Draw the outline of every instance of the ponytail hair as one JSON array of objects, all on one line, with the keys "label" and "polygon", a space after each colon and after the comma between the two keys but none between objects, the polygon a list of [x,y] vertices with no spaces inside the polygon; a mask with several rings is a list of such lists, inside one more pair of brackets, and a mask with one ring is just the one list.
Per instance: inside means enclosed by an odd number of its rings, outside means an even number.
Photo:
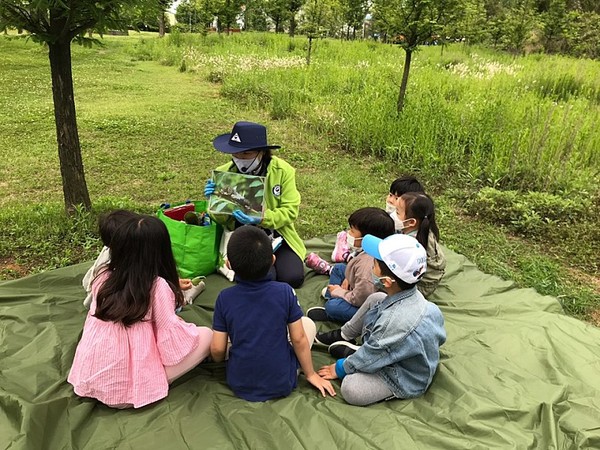
[{"label": "ponytail hair", "polygon": [[111,260],[108,266],[109,275],[97,293],[95,317],[104,321],[120,322],[127,327],[144,319],[150,308],[153,288],[157,277],[162,277],[168,284],[175,295],[177,306],[183,306],[183,294],[179,286],[179,279],[172,251],[170,238],[164,222],[153,216],[142,215],[127,221],[117,229],[111,241]]},{"label": "ponytail hair", "polygon": [[414,192],[402,194],[401,198],[404,202],[406,219],[415,218],[418,223],[417,240],[424,248],[428,248],[429,233],[432,232],[437,240],[439,240],[439,230],[436,222],[435,213],[435,208],[434,203],[430,196],[424,193]]}]

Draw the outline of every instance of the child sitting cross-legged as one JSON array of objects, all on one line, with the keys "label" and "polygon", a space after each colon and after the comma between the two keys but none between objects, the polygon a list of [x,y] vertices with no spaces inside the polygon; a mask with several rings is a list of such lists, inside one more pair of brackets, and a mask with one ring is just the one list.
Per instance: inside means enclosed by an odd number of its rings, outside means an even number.
[{"label": "child sitting cross-legged", "polygon": [[[317,388],[323,396],[336,394],[330,382],[320,377],[313,368],[310,349],[316,332],[315,324],[304,316],[294,291],[287,283],[272,281],[268,274],[275,260],[270,239],[260,228],[246,225],[238,228],[232,234],[227,246],[227,264],[236,274],[237,285],[222,290],[216,301],[213,322],[214,333],[211,348],[211,356],[216,363],[227,359],[226,373],[227,381],[234,394],[249,401],[261,401],[288,396],[297,385],[298,367],[302,368],[308,382]],[[232,343],[228,349],[228,340]]]},{"label": "child sitting cross-legged", "polygon": [[355,256],[346,263],[337,263],[331,268],[329,284],[323,292],[323,297],[327,300],[324,307],[311,307],[307,312],[308,317],[315,321],[322,321],[331,320],[343,323],[351,319],[368,297],[376,291],[371,278],[371,273],[373,258],[362,251],[361,242],[364,235],[369,234],[382,238],[394,234],[394,222],[388,213],[381,208],[367,207],[355,211],[350,216],[348,220],[350,228],[347,233],[348,243]]},{"label": "child sitting cross-legged", "polygon": [[[427,251],[427,271],[417,284],[417,288],[427,299],[431,296],[438,286],[445,272],[446,260],[438,241],[439,237],[439,231],[436,221],[435,207],[432,198],[425,193],[415,192],[410,192],[402,195],[396,201],[396,209],[391,216],[401,233],[414,237]],[[359,337],[363,328],[363,319],[373,303],[378,301],[377,295],[386,295],[381,293],[369,297],[349,321],[344,324],[341,328],[330,331],[319,332],[314,340],[319,344],[329,346],[329,353],[336,358],[344,356],[346,352],[355,347],[355,339]]]},{"label": "child sitting cross-legged", "polygon": [[363,331],[363,343],[355,352],[333,364],[321,368],[318,373],[326,379],[342,378],[341,391],[345,401],[351,404],[361,406],[395,398],[412,398],[422,396],[430,385],[439,363],[439,349],[446,339],[443,315],[436,305],[426,300],[416,288],[416,284],[426,271],[427,254],[425,248],[414,238],[408,235],[396,234],[385,239],[368,235],[363,238],[363,250],[376,259],[373,268],[373,282],[387,294],[379,297],[365,316]]}]

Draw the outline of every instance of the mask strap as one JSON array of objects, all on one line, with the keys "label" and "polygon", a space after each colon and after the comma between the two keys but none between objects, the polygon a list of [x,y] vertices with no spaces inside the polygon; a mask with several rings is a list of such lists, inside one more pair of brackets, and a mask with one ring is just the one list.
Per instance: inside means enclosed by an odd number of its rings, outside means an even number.
[{"label": "mask strap", "polygon": [[392,278],[388,276],[383,276],[379,278],[380,280],[386,278],[384,279],[388,279],[391,283],[395,283],[397,281]]}]

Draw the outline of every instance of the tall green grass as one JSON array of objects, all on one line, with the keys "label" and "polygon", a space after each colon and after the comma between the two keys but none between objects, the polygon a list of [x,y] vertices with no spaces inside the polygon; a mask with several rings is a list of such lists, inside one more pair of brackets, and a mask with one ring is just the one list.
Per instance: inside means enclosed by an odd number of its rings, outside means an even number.
[{"label": "tall green grass", "polygon": [[250,33],[235,36],[199,36],[175,34],[164,40],[142,40],[136,50],[137,54],[201,74],[211,81],[222,83],[222,94],[242,104],[266,109],[274,119],[295,119],[340,147],[358,154],[374,155],[411,166],[414,170],[441,180],[452,179],[475,186],[487,185],[503,189],[535,190],[557,193],[573,192],[589,186],[598,186],[600,166],[600,133],[596,131],[600,118],[600,67],[597,62],[560,57],[534,55],[517,59],[481,48],[469,48],[458,44],[447,48],[427,47],[417,53],[412,67],[405,110],[396,115],[396,102],[404,55],[399,47],[369,42],[317,41],[310,67],[303,63],[306,49],[305,38]]}]

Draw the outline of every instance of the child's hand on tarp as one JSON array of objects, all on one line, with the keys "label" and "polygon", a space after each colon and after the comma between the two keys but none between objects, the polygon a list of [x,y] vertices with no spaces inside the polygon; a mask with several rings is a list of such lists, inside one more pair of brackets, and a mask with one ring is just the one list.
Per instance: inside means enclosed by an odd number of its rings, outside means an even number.
[{"label": "child's hand on tarp", "polygon": [[325,379],[320,376],[314,371],[312,374],[306,377],[307,381],[312,385],[318,389],[321,393],[323,397],[326,397],[326,392],[333,396],[337,395],[333,387],[329,381]]}]

